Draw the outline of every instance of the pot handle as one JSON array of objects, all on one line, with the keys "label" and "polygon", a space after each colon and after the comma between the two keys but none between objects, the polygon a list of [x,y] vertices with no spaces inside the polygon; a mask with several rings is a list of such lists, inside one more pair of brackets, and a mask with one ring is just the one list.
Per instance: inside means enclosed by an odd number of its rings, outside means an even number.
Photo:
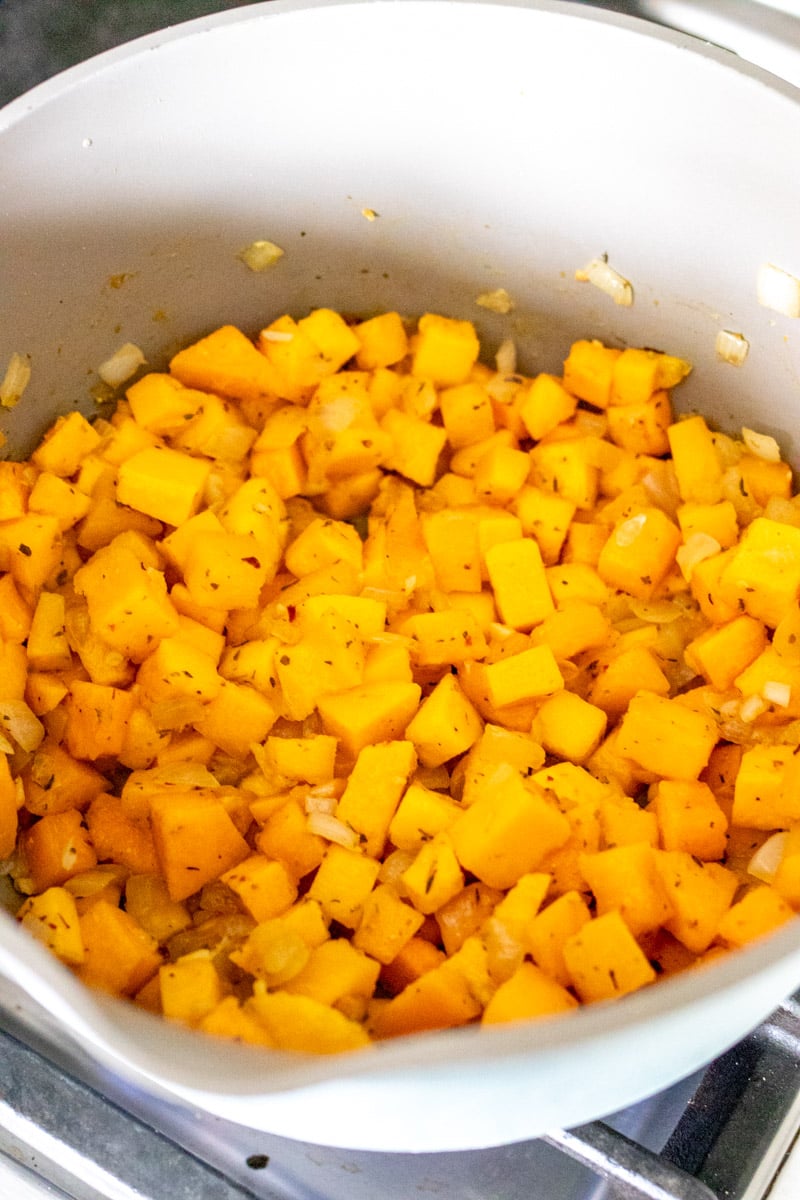
[{"label": "pot handle", "polygon": [[791,0],[714,0],[611,0],[583,0],[594,6],[640,18],[699,38],[731,51],[748,61],[767,70],[795,86],[800,88],[800,14]]}]

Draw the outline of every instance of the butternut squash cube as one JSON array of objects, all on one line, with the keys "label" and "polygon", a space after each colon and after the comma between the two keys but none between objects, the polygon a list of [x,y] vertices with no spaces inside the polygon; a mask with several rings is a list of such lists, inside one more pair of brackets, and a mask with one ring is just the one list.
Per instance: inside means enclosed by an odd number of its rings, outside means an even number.
[{"label": "butternut squash cube", "polygon": [[118,471],[117,496],[121,503],[156,519],[177,525],[191,517],[198,508],[211,467],[209,460],[193,457],[169,448],[157,446],[143,449],[123,462]]},{"label": "butternut squash cube", "polygon": [[483,791],[448,830],[461,866],[490,886],[503,889],[511,887],[523,875],[536,869],[549,852],[562,846],[570,836],[571,830],[568,820],[545,796],[544,791],[535,785],[526,785],[512,768],[501,764],[485,781]]},{"label": "butternut squash cube", "polygon": [[738,517],[734,506],[728,499],[714,504],[702,504],[695,502],[684,503],[678,509],[676,514],[685,542],[695,533],[703,533],[717,541],[723,549],[728,549],[736,543],[739,535]]},{"label": "butternut squash cube", "polygon": [[683,851],[654,850],[656,869],[661,878],[668,896],[672,914],[665,923],[665,928],[680,942],[695,954],[704,954],[716,936],[720,922],[729,908],[739,885],[738,879],[734,872],[714,862],[702,863]]},{"label": "butternut squash cube", "polygon": [[340,746],[354,758],[365,746],[382,741],[390,741],[403,736],[419,705],[421,689],[415,682],[379,680],[319,698],[318,709],[324,731],[330,735],[339,738]]},{"label": "butternut squash cube", "polygon": [[[91,503],[90,498],[64,479],[50,472],[42,472],[38,477],[30,493],[29,508],[31,512],[56,516],[62,532],[73,527],[87,514]],[[7,463],[6,466],[18,465]]]},{"label": "butternut squash cube", "polygon": [[564,958],[571,983],[582,1002],[589,1003],[617,998],[635,991],[653,982],[656,976],[653,968],[619,913],[610,911],[591,920],[565,941],[563,949]]},{"label": "butternut squash cube", "polygon": [[490,546],[485,555],[486,567],[502,621],[511,628],[528,631],[554,612],[555,606],[547,579],[540,549],[536,541],[530,538],[519,539]]},{"label": "butternut squash cube", "polygon": [[379,963],[358,949],[354,943],[342,938],[327,940],[311,950],[305,966],[283,985],[283,991],[295,995],[301,995],[338,1009],[350,1016],[360,1020],[366,1013],[367,1005],[375,987],[380,969]]},{"label": "butternut squash cube", "polygon": [[38,596],[27,641],[27,661],[32,670],[50,671],[67,670],[72,664],[72,657],[66,634],[66,611],[64,596],[55,592],[44,591]]},{"label": "butternut squash cube", "polygon": [[323,784],[333,779],[335,758],[337,749],[337,740],[329,735],[319,734],[300,738],[267,737],[265,747],[267,759],[277,775],[290,779],[315,784]]},{"label": "butternut squash cube", "polygon": [[723,858],[727,843],[728,821],[709,786],[701,781],[680,781],[662,780],[654,787],[651,805],[658,821],[662,849],[685,851],[702,860],[719,860]]},{"label": "butternut squash cube", "polygon": [[582,894],[576,890],[569,890],[556,898],[533,917],[526,931],[525,944],[536,964],[553,979],[565,987],[571,983],[571,977],[564,958],[564,944],[592,919],[592,914]]},{"label": "butternut squash cube", "polygon": [[465,381],[477,359],[480,349],[478,338],[471,322],[426,313],[419,319],[412,349],[411,371],[415,377],[431,380],[436,386],[445,387],[456,385]]},{"label": "butternut squash cube", "polygon": [[447,434],[445,429],[399,409],[390,409],[381,419],[381,428],[390,441],[383,464],[419,486],[429,487],[434,483],[440,458],[447,441]]},{"label": "butternut squash cube", "polygon": [[66,742],[68,751],[74,758],[94,760],[109,756],[118,756],[124,745],[129,720],[135,704],[135,697],[128,691],[76,679],[71,685],[67,708]]},{"label": "butternut squash cube", "polygon": [[645,508],[618,523],[602,550],[597,565],[598,573],[606,583],[641,599],[647,599],[653,594],[673,566],[681,538],[680,531],[659,508]]},{"label": "butternut squash cube", "polygon": [[712,750],[717,740],[716,727],[712,720],[701,712],[693,710],[678,699],[671,699],[648,692],[640,692],[631,699],[628,709],[621,722],[617,747],[619,752],[647,770],[668,779],[695,780],[707,764]]},{"label": "butternut squash cube", "polygon": [[364,904],[376,881],[381,863],[358,851],[332,844],[328,848],[307,893],[310,899],[318,901],[327,919],[337,921],[349,929],[356,929],[360,924]]},{"label": "butternut squash cube", "polygon": [[766,630],[762,622],[745,614],[725,624],[705,631],[685,647],[686,660],[717,690],[726,691],[732,687],[736,679],[765,649],[767,642]]},{"label": "butternut squash cube", "polygon": [[32,936],[42,943],[63,962],[73,966],[81,964],[84,959],[84,948],[78,912],[74,897],[65,888],[54,886],[37,895],[28,897],[23,903],[16,914],[19,922]]},{"label": "butternut squash cube", "polygon": [[549,753],[578,764],[582,763],[597,749],[606,731],[607,717],[603,709],[585,700],[573,692],[563,689],[546,698],[537,714],[532,731],[534,736]]},{"label": "butternut squash cube", "polygon": [[509,979],[502,983],[489,1001],[482,1015],[482,1025],[488,1025],[506,1023],[543,1017],[573,1010],[579,1004],[572,993],[531,962],[523,962]]},{"label": "butternut squash cube", "polygon": [[274,1046],[279,1049],[297,1052],[324,1054],[334,1054],[361,1049],[370,1043],[369,1035],[358,1022],[349,1018],[335,1008],[304,995],[291,995],[283,991],[269,992],[262,986],[255,986],[253,995],[245,1004],[245,1012],[254,1016],[265,1028]]},{"label": "butternut squash cube", "polygon": [[744,749],[735,781],[731,819],[732,825],[765,830],[785,829],[800,820],[800,791],[797,786],[798,780],[795,746],[779,745],[756,745]]},{"label": "butternut squash cube", "polygon": [[91,625],[99,637],[109,646],[136,662],[142,662],[160,638],[177,634],[179,625],[177,612],[170,601],[163,573],[142,563],[141,558],[120,540],[116,540],[96,552],[92,557],[74,576],[74,586],[77,593],[86,597]]},{"label": "butternut squash cube", "polygon": [[483,724],[475,708],[466,697],[455,676],[448,674],[442,678],[422,704],[405,729],[405,736],[414,745],[421,764],[430,767],[438,766],[469,749],[480,736]]},{"label": "butternut squash cube", "polygon": [[415,750],[411,741],[389,741],[364,747],[360,750],[334,814],[359,835],[360,844],[367,854],[375,858],[382,856],[390,825],[417,762]]},{"label": "butternut squash cube", "polygon": [[741,947],[773,932],[795,916],[795,912],[777,890],[767,883],[752,889],[728,909],[718,925],[717,936],[722,942],[731,947]]},{"label": "butternut squash cube", "polygon": [[578,340],[572,344],[564,366],[564,385],[573,395],[599,409],[607,409],[610,399],[614,367],[621,353],[618,349],[604,346],[599,340]]},{"label": "butternut squash cube", "polygon": [[787,609],[796,601],[800,587],[800,528],[762,517],[756,517],[746,528],[738,544],[732,551],[720,579],[721,593],[724,600],[742,609],[774,630]]},{"label": "butternut squash cube", "polygon": [[433,565],[438,585],[444,592],[480,592],[482,577],[482,560],[477,524],[470,513],[452,509],[443,509],[438,512],[422,514],[421,523],[422,535]]},{"label": "butternut squash cube", "polygon": [[382,1038],[417,1033],[439,1028],[452,1028],[467,1024],[480,1015],[483,1006],[475,996],[467,979],[453,967],[449,959],[439,965],[425,972],[409,984],[376,1012],[371,1022],[375,1036]]},{"label": "butternut squash cube", "polygon": [[236,827],[221,801],[211,794],[176,791],[154,795],[150,802],[151,821],[157,856],[171,899],[181,901],[199,891],[204,885],[243,861],[250,853],[250,848]]},{"label": "butternut squash cube", "polygon": [[568,391],[562,382],[554,376],[546,373],[540,373],[531,382],[527,392],[522,398],[519,404],[519,413],[527,431],[534,440],[538,441],[573,416],[577,406],[576,393]]},{"label": "butternut squash cube", "polygon": [[263,818],[254,804],[251,810],[262,826],[255,838],[256,848],[262,853],[282,863],[297,882],[319,866],[325,854],[327,843],[319,836],[311,832],[307,826],[307,815],[301,803],[294,798],[290,798]]},{"label": "butternut squash cube", "polygon": [[251,855],[220,875],[220,879],[238,895],[243,905],[258,923],[280,915],[289,909],[297,898],[297,885],[284,864],[278,861],[272,861],[262,854]]},{"label": "butternut squash cube", "polygon": [[363,564],[362,542],[356,530],[344,522],[318,518],[310,522],[287,547],[285,553],[285,563],[289,571],[296,576],[301,577],[317,569],[342,561],[348,562],[356,571],[361,571]]},{"label": "butternut squash cube", "polygon": [[361,922],[353,937],[353,945],[371,958],[387,965],[395,960],[402,948],[417,932],[423,923],[423,915],[402,900],[395,889],[385,884],[379,884],[366,899]]},{"label": "butternut squash cube", "polygon": [[156,943],[136,922],[128,913],[104,900],[100,900],[84,912],[80,919],[80,927],[85,953],[83,962],[77,969],[78,976],[84,983],[115,995],[133,996],[159,969],[163,961]]},{"label": "butternut squash cube", "polygon": [[159,967],[159,976],[161,1007],[164,1017],[192,1025],[198,1023],[218,1006],[223,997],[222,981],[212,959],[211,951],[203,949],[181,956],[176,961]]},{"label": "butternut squash cube", "polygon": [[691,416],[671,424],[667,432],[673,463],[677,476],[679,492],[683,501],[704,504],[718,503],[721,499],[722,464],[711,433],[703,417]]},{"label": "butternut squash cube", "polygon": [[455,450],[482,441],[491,435],[495,430],[493,409],[490,397],[485,388],[478,382],[466,382],[456,386],[443,388],[439,394],[439,406],[444,426],[450,446]]},{"label": "butternut squash cube", "polygon": [[363,370],[373,371],[382,367],[388,367],[400,362],[408,353],[408,339],[402,319],[397,312],[386,312],[356,324],[352,329],[359,342],[355,355],[357,366]]},{"label": "butternut squash cube", "polygon": [[268,360],[240,330],[233,326],[225,325],[178,352],[171,360],[169,366],[170,373],[186,386],[243,400],[254,400],[275,395],[276,373]]},{"label": "butternut squash cube", "polygon": [[234,758],[246,758],[252,745],[263,742],[278,717],[278,710],[271,700],[249,685],[223,680],[221,689],[214,698],[205,704],[201,716],[193,723],[198,732]]},{"label": "butternut squash cube", "polygon": [[589,687],[587,699],[606,713],[610,722],[615,722],[624,714],[631,700],[638,692],[643,691],[666,697],[670,691],[670,684],[653,652],[644,645],[633,645],[626,649],[614,647],[614,651],[598,656],[596,672]]},{"label": "butternut squash cube", "polygon": [[581,856],[580,864],[581,871],[595,897],[599,916],[616,910],[636,937],[660,927],[671,917],[672,909],[668,896],[656,868],[653,848],[645,844],[632,844]]},{"label": "butternut squash cube", "polygon": [[77,412],[73,412],[65,416],[59,417],[48,431],[31,457],[31,461],[42,471],[66,478],[75,474],[85,457],[91,453],[100,443],[100,435],[86,419],[83,415]]},{"label": "butternut squash cube", "polygon": [[491,704],[498,709],[524,701],[538,699],[559,692],[564,686],[564,678],[549,645],[541,644],[501,658],[483,667],[483,672],[488,698]]},{"label": "butternut squash cube", "polygon": [[433,790],[420,783],[412,781],[404,793],[389,824],[388,833],[391,843],[398,849],[415,851],[437,834],[448,829],[461,812],[461,808],[445,794]]},{"label": "butternut squash cube", "polygon": [[467,609],[455,608],[434,612],[414,614],[400,625],[399,632],[412,639],[411,651],[415,663],[420,666],[432,666],[455,665],[471,659],[481,659],[487,652],[486,640],[476,618]]},{"label": "butternut squash cube", "polygon": [[197,535],[188,551],[184,567],[184,579],[191,598],[196,604],[216,609],[251,608],[257,606],[262,588],[270,576],[271,566],[269,559],[262,554],[260,542],[251,534],[209,531]]},{"label": "butternut squash cube", "polygon": [[464,884],[464,877],[451,840],[447,832],[439,832],[429,841],[423,843],[412,863],[401,875],[402,884],[412,903],[419,912],[428,915],[439,909],[460,892]]}]

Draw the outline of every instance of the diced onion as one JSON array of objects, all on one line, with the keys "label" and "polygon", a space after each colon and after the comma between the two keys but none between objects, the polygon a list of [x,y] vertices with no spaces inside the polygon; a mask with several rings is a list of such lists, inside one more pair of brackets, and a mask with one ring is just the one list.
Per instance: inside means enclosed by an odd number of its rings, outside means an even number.
[{"label": "diced onion", "polygon": [[0,725],[12,740],[25,752],[32,752],[39,746],[45,735],[44,726],[25,702],[20,700],[5,700],[0,703]]},{"label": "diced onion", "polygon": [[510,295],[506,289],[499,288],[492,291],[482,293],[476,297],[475,303],[479,306],[493,312],[503,315],[505,315],[512,311],[514,307],[514,303]]},{"label": "diced onion", "polygon": [[677,563],[685,579],[690,581],[695,568],[699,563],[720,553],[722,548],[720,543],[709,535],[702,532],[698,532],[691,535],[678,550],[676,556]]},{"label": "diced onion", "polygon": [[124,343],[111,357],[99,365],[97,372],[104,383],[111,387],[117,387],[129,380],[146,361],[145,357],[140,348],[132,343]]},{"label": "diced onion", "polygon": [[756,694],[748,697],[741,704],[739,708],[739,716],[741,720],[748,724],[754,721],[765,711],[767,704],[761,695]]},{"label": "diced onion", "polygon": [[646,514],[640,513],[624,521],[616,530],[614,536],[614,540],[619,547],[626,547],[632,545],[638,538],[647,520]]},{"label": "diced onion", "polygon": [[717,334],[715,342],[715,349],[717,357],[721,360],[735,366],[741,366],[746,359],[749,351],[749,342],[742,334],[727,330],[720,330]]},{"label": "diced onion", "polygon": [[749,450],[758,457],[766,461],[776,463],[781,461],[781,456],[779,444],[773,437],[759,433],[743,426],[742,431],[742,440]]},{"label": "diced onion", "polygon": [[761,695],[764,700],[779,707],[787,707],[791,700],[791,687],[788,683],[777,681],[768,681],[763,686],[761,690]]},{"label": "diced onion", "polygon": [[758,302],[763,306],[792,318],[800,318],[800,279],[799,279],[769,262],[761,265],[758,271],[756,285]]},{"label": "diced onion", "polygon": [[786,831],[779,831],[767,838],[753,855],[748,863],[747,870],[749,874],[767,883],[773,880],[782,860],[788,835]]},{"label": "diced onion", "polygon": [[663,624],[669,624],[680,618],[683,610],[674,602],[669,600],[659,600],[647,601],[631,597],[629,601],[631,610],[637,618],[648,623]]},{"label": "diced onion", "polygon": [[274,265],[283,255],[284,251],[274,243],[268,240],[256,240],[240,252],[239,256],[248,268],[255,272],[263,271]]},{"label": "diced onion", "polygon": [[21,398],[30,380],[31,372],[30,358],[14,352],[10,359],[3,379],[0,383],[0,405],[9,408],[15,406]]},{"label": "diced onion", "polygon": [[611,298],[615,304],[628,307],[633,304],[633,289],[631,283],[609,265],[605,258],[594,258],[583,269],[575,272],[575,279],[580,282],[588,282],[597,287]]},{"label": "diced onion", "polygon": [[315,811],[308,814],[306,824],[309,832],[320,836],[326,840],[347,848],[353,848],[359,844],[359,836],[352,828],[328,812]]},{"label": "diced onion", "polygon": [[259,338],[266,341],[270,341],[276,343],[287,343],[293,341],[293,332],[277,330],[266,328],[259,333]]},{"label": "diced onion", "polygon": [[499,346],[495,358],[496,370],[503,375],[514,375],[517,367],[517,354],[515,342],[510,337],[502,341]]}]

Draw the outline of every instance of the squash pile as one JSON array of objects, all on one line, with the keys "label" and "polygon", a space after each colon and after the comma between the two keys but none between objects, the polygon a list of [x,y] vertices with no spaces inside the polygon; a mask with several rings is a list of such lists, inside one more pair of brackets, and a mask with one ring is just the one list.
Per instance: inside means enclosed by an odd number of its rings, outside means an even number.
[{"label": "squash pile", "polygon": [[576,341],[559,376],[500,370],[481,363],[473,324],[429,312],[412,324],[391,311],[358,322],[321,308],[299,319],[281,315],[252,339],[226,324],[130,384],[109,420],[61,416],[26,463],[0,463],[0,854],[21,898],[17,919],[84,982],[210,1034],[291,1050],[327,1054],[422,1030],[536,1018],[623,996],[775,930],[800,908],[800,503],[774,440],[745,429],[739,439],[711,431],[701,416],[674,419],[669,396],[691,367],[666,353]]}]

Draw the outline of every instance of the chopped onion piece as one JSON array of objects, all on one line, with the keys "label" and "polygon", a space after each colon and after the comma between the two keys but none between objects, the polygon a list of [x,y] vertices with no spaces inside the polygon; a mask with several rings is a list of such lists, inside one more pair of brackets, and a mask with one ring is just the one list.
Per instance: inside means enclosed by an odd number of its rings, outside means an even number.
[{"label": "chopped onion piece", "polygon": [[617,545],[621,547],[626,547],[632,545],[638,538],[647,520],[646,514],[640,513],[622,522],[615,532],[614,539]]},{"label": "chopped onion piece", "polygon": [[15,406],[21,398],[29,382],[31,374],[30,358],[14,352],[11,357],[3,379],[0,383],[0,405],[9,408]]},{"label": "chopped onion piece", "polygon": [[698,532],[691,535],[684,544],[678,550],[676,556],[677,563],[685,579],[690,581],[695,568],[699,563],[720,553],[722,548],[720,543],[709,535],[702,532]]},{"label": "chopped onion piece", "polygon": [[747,870],[749,874],[767,883],[773,880],[782,860],[788,835],[787,831],[779,831],[767,838],[753,855],[748,863]]},{"label": "chopped onion piece", "polygon": [[631,610],[637,618],[649,623],[664,624],[672,623],[681,617],[683,611],[675,602],[668,600],[645,601],[631,596],[629,603]]},{"label": "chopped onion piece", "polygon": [[372,222],[378,219],[379,215],[373,208],[366,207],[361,210],[361,215],[368,221]]},{"label": "chopped onion piece", "polygon": [[514,375],[516,371],[517,361],[517,357],[516,346],[512,338],[507,338],[502,341],[499,346],[495,358],[496,368],[498,372],[504,375]]},{"label": "chopped onion piece", "polygon": [[45,735],[45,730],[43,725],[24,701],[20,700],[5,700],[0,703],[0,725],[7,735],[25,752],[32,752],[39,746]]},{"label": "chopped onion piece", "polygon": [[248,268],[255,272],[263,271],[274,265],[283,255],[284,251],[273,242],[266,240],[255,240],[238,255]]},{"label": "chopped onion piece", "polygon": [[146,361],[145,357],[140,348],[132,343],[124,343],[110,358],[101,363],[96,371],[104,383],[111,387],[117,387],[129,380]]},{"label": "chopped onion piece", "polygon": [[286,331],[276,330],[265,328],[259,334],[260,339],[277,343],[287,343],[292,341],[294,336],[292,332]]},{"label": "chopped onion piece", "polygon": [[715,349],[717,356],[720,360],[735,366],[741,366],[746,359],[749,351],[749,342],[742,334],[727,330],[721,330],[716,334]]},{"label": "chopped onion piece", "polygon": [[764,700],[779,707],[787,707],[791,699],[791,688],[790,684],[778,681],[768,681],[763,686],[761,690],[761,695]]},{"label": "chopped onion piece", "polygon": [[781,456],[779,444],[773,437],[759,433],[743,426],[742,431],[742,440],[749,450],[758,457],[768,462],[781,462]]},{"label": "chopped onion piece", "polygon": [[333,815],[335,811],[338,801],[336,795],[321,795],[312,791],[306,796],[304,804],[306,814],[318,813]]},{"label": "chopped onion piece", "polygon": [[498,314],[505,315],[512,311],[514,307],[514,303],[509,293],[503,288],[499,288],[492,291],[482,293],[476,297],[475,303],[479,306]]},{"label": "chopped onion piece", "polygon": [[416,852],[407,850],[394,850],[384,859],[379,870],[378,879],[381,883],[389,884],[396,887],[401,884],[401,876],[412,864],[416,856]]},{"label": "chopped onion piece", "polygon": [[739,713],[740,719],[746,723],[750,723],[757,719],[765,710],[767,706],[762,696],[757,694],[750,696],[742,702],[739,708]]},{"label": "chopped onion piece", "polygon": [[306,824],[308,831],[322,837],[326,840],[351,849],[359,844],[359,836],[352,828],[331,814],[319,811],[315,811],[308,814]]},{"label": "chopped onion piece", "polygon": [[597,287],[611,298],[617,305],[629,307],[633,304],[633,289],[631,283],[609,265],[605,258],[595,258],[588,263],[586,267],[575,272],[575,279],[580,282],[588,282]]},{"label": "chopped onion piece", "polygon": [[770,263],[760,265],[757,277],[757,299],[761,305],[789,317],[796,318],[800,317],[800,279]]}]

